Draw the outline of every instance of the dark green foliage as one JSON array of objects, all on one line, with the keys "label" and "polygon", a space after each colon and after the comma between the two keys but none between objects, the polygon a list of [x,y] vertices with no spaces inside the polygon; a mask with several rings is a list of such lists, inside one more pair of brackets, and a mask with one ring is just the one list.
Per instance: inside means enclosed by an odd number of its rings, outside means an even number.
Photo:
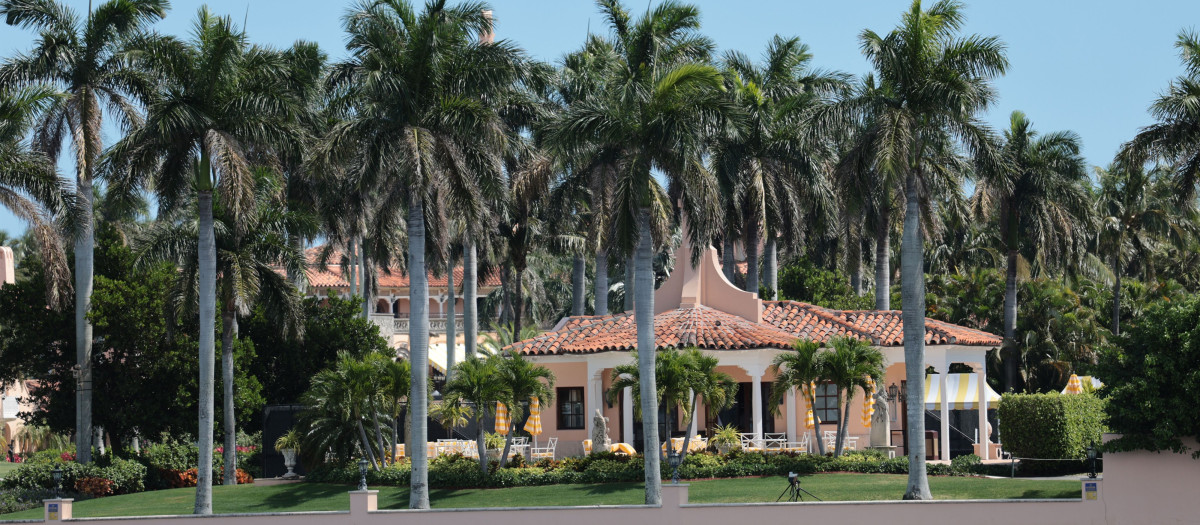
[{"label": "dark green foliage", "polygon": [[1099,444],[1104,430],[1104,401],[1091,395],[1066,395],[1054,393],[1050,394],[1005,394],[997,407],[1001,434],[1005,448],[1015,456],[1021,458],[1066,459],[1081,459],[1085,457],[1087,446],[1093,442]]},{"label": "dark green foliage", "polygon": [[[484,488],[585,483],[630,482],[643,480],[644,464],[641,456],[629,457],[606,452],[600,452],[588,456],[565,458],[557,461],[543,460],[531,467],[492,469],[487,477],[482,474],[476,461],[456,454],[439,456],[430,461],[430,485],[439,488]],[[907,459],[902,457],[890,459],[875,451],[851,451],[838,458],[803,454],[768,454],[733,451],[726,455],[705,452],[686,455],[680,467],[680,479],[696,479],[786,475],[789,471],[804,474],[838,472],[907,474]],[[357,484],[359,474],[355,464],[335,465],[330,464],[318,468],[308,474],[307,482]],[[409,483],[410,466],[406,461],[377,471],[368,470],[368,484],[401,486]],[[972,470],[943,464],[931,464],[926,467],[930,475],[968,475]],[[663,463],[662,479],[671,479],[669,468]]]},{"label": "dark green foliage", "polygon": [[780,268],[778,277],[779,295],[781,299],[805,302],[832,309],[855,310],[873,309],[875,300],[870,295],[856,296],[848,283],[848,278],[837,271],[820,268],[810,260],[805,258],[796,258]]},{"label": "dark green foliage", "polygon": [[361,304],[351,300],[330,297],[326,299],[309,298],[304,301],[304,335],[302,339],[280,337],[278,327],[265,314],[262,308],[256,308],[250,318],[242,320],[239,325],[241,335],[253,341],[257,356],[250,366],[249,372],[263,383],[263,392],[266,404],[288,404],[297,402],[310,385],[310,378],[320,371],[333,365],[339,352],[344,351],[359,359],[372,351],[388,351],[387,343],[379,334],[377,326],[361,317]]},{"label": "dark green foliage", "polygon": [[1200,405],[1200,322],[1200,297],[1182,303],[1163,301],[1152,306],[1120,339],[1117,347],[1101,353],[1096,373],[1107,384],[1097,394],[1107,400],[1107,422],[1112,431],[1123,436],[1105,445],[1107,450],[1134,450],[1138,449],[1184,453],[1191,451],[1194,458],[1200,458],[1200,450],[1192,450],[1181,438],[1200,439],[1200,418],[1196,418],[1196,407]]},{"label": "dark green foliage", "polygon": [[62,468],[62,486],[65,491],[71,491],[79,478],[96,477],[112,480],[115,494],[124,494],[140,492],[145,488],[144,483],[147,473],[146,467],[139,462],[117,458],[110,459],[84,465],[72,461],[32,462],[23,464],[0,480],[0,485],[7,489],[54,489],[53,472],[55,468]]},{"label": "dark green foliage", "polygon": [[6,514],[40,507],[44,505],[43,500],[55,498],[60,496],[50,489],[38,488],[32,488],[28,489],[9,489],[0,491],[0,514]]}]

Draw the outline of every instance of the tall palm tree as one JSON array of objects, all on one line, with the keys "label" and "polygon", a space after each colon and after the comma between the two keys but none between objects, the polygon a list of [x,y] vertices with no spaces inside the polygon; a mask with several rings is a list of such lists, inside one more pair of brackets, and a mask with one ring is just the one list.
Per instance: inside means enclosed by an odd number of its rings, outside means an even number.
[{"label": "tall palm tree", "polygon": [[[659,441],[655,390],[654,283],[652,260],[656,244],[661,244],[672,209],[671,197],[678,197],[688,212],[695,259],[708,240],[717,211],[706,208],[717,201],[714,180],[699,164],[705,133],[717,126],[719,118],[731,111],[721,94],[722,80],[719,70],[705,63],[714,47],[710,40],[698,34],[699,9],[671,1],[663,2],[635,21],[617,0],[599,0],[600,7],[613,31],[616,55],[603,96],[572,105],[551,128],[551,139],[566,155],[601,144],[620,144],[622,169],[618,176],[614,200],[616,241],[622,252],[634,254],[634,308],[638,335],[641,409],[645,451],[657,450]],[[660,455],[649,452],[645,462],[646,504],[661,503]],[[665,175],[670,187],[665,192],[651,172],[655,168]]]},{"label": "tall palm tree", "polygon": [[1196,109],[1196,101],[1200,94],[1200,35],[1189,29],[1178,33],[1176,45],[1186,72],[1169,83],[1166,93],[1161,94],[1150,107],[1150,112],[1157,122],[1140,129],[1135,138],[1123,145],[1119,154],[1119,160],[1126,165],[1140,165],[1149,160],[1161,162],[1171,173],[1180,200],[1194,200],[1200,178],[1200,113]]},{"label": "tall palm tree", "polygon": [[[363,159],[358,168],[378,194],[379,204],[370,230],[388,232],[403,222],[407,231],[407,270],[410,277],[411,314],[410,351],[412,370],[410,405],[412,417],[412,465],[410,508],[429,508],[428,465],[426,460],[428,384],[428,290],[426,260],[427,232],[438,233],[436,228],[427,229],[427,211],[439,207],[453,208],[467,224],[479,223],[484,215],[480,188],[495,184],[500,171],[498,155],[504,138],[499,119],[486,98],[510,88],[526,66],[521,53],[508,42],[480,43],[475,36],[492,30],[485,4],[469,3],[447,8],[445,0],[433,0],[418,14],[407,1],[359,2],[345,18],[350,58],[334,66],[329,87],[353,110],[348,119],[332,128],[322,148],[328,166],[349,158]],[[447,201],[435,204],[427,199],[440,186]]]},{"label": "tall palm tree", "polygon": [[457,365],[455,373],[451,375],[445,386],[446,392],[442,403],[468,403],[474,406],[473,417],[477,431],[476,440],[480,469],[485,476],[488,472],[488,462],[484,440],[486,430],[483,424],[484,418],[493,413],[497,402],[511,401],[506,384],[498,380],[499,370],[499,354],[487,356],[469,356],[462,362]]},{"label": "tall palm tree", "polygon": [[[901,252],[901,289],[906,370],[908,384],[922,384],[924,372],[924,295],[923,248],[920,228],[922,188],[932,188],[943,182],[948,174],[935,159],[947,157],[954,139],[976,156],[987,157],[990,132],[975,114],[986,108],[995,95],[989,81],[1008,67],[1003,45],[996,37],[956,36],[965,21],[961,2],[940,0],[924,10],[920,0],[915,0],[897,28],[883,36],[866,29],[860,36],[861,47],[882,86],[871,103],[859,103],[857,110],[872,106],[881,108],[875,117],[880,123],[875,163],[879,170],[903,180],[905,212]],[[904,499],[930,499],[924,460],[924,416],[920,389],[910,389],[907,428],[909,435],[909,482]]]},{"label": "tall palm tree", "polygon": [[1114,335],[1120,335],[1121,280],[1129,264],[1136,263],[1143,269],[1144,276],[1152,275],[1153,255],[1165,245],[1184,246],[1189,239],[1195,238],[1197,213],[1195,200],[1178,200],[1168,172],[1161,170],[1146,170],[1140,166],[1126,166],[1118,164],[1103,168],[1094,168],[1099,187],[1094,201],[1100,224],[1098,236],[1099,251],[1110,259],[1113,276],[1113,306],[1111,318],[1111,329]]},{"label": "tall palm tree", "polygon": [[846,84],[844,75],[812,69],[809,49],[796,38],[786,38],[776,35],[767,46],[762,64],[756,64],[741,52],[727,52],[723,59],[728,97],[747,117],[741,129],[727,128],[712,149],[713,171],[722,182],[721,187],[730,194],[724,197],[743,224],[734,230],[742,233],[748,264],[745,289],[758,294],[760,288],[758,244],[765,234],[766,264],[764,268],[767,287],[774,292],[777,288],[777,240],[782,234],[785,246],[795,246],[802,227],[801,212],[805,209],[826,210],[830,205],[831,191],[820,166],[823,144],[800,132],[805,112],[824,96],[844,88]]},{"label": "tall palm tree", "polygon": [[[780,404],[789,390],[796,389],[807,394],[806,401],[811,410],[815,400],[811,387],[824,381],[824,353],[820,352],[821,344],[810,340],[796,340],[792,346],[793,352],[784,352],[773,358],[770,369],[776,377],[768,404],[773,412],[777,412]],[[819,416],[814,409],[814,430],[818,450],[825,451]]]},{"label": "tall palm tree", "polygon": [[384,385],[383,392],[383,403],[392,422],[391,429],[391,446],[389,452],[393,454],[399,444],[401,413],[411,391],[411,361],[392,358],[383,362],[381,373]]},{"label": "tall palm tree", "polygon": [[1090,185],[1079,150],[1080,138],[1072,132],[1057,132],[1039,136],[1023,112],[1015,111],[1010,116],[1010,125],[997,148],[1000,162],[985,165],[978,172],[978,181],[973,199],[977,217],[997,220],[1000,232],[1000,241],[1007,254],[1004,318],[1005,356],[1005,390],[1012,392],[1015,388],[1017,372],[1016,345],[1018,266],[1023,254],[1045,266],[1066,259],[1086,242],[1090,233],[1090,211],[1092,203],[1088,191]]},{"label": "tall palm tree", "polygon": [[822,377],[836,386],[838,393],[838,400],[843,412],[837,423],[837,437],[835,442],[834,455],[839,457],[842,452],[850,419],[850,408],[856,388],[866,391],[868,377],[878,384],[882,384],[884,369],[884,355],[868,342],[852,337],[841,336],[832,338],[829,342],[830,351],[824,353],[820,361]]},{"label": "tall palm tree", "polygon": [[[0,89],[0,205],[30,225],[30,233],[36,238],[46,276],[46,301],[57,309],[66,306],[69,296],[71,274],[54,220],[55,213],[70,211],[71,192],[59,182],[53,163],[44,155],[30,149],[24,138],[29,128],[42,111],[52,104],[60,96],[55,90],[42,86],[11,91]],[[0,240],[0,245],[12,245],[11,241]]]},{"label": "tall palm tree", "polygon": [[4,0],[0,5],[0,12],[7,24],[37,31],[41,36],[31,52],[18,54],[0,66],[0,86],[52,84],[66,95],[54,101],[40,118],[33,146],[57,163],[64,142],[70,143],[76,162],[76,212],[73,228],[75,245],[76,337],[77,364],[80,368],[80,387],[77,393],[76,438],[77,460],[83,464],[91,461],[92,433],[92,327],[87,318],[93,286],[94,219],[92,209],[92,187],[103,146],[101,132],[103,115],[115,119],[126,132],[141,122],[135,103],[147,100],[154,88],[153,82],[130,58],[129,52],[136,49],[139,35],[152,23],[164,17],[169,3],[165,0],[110,0],[100,5],[83,19],[74,10],[55,0]]},{"label": "tall palm tree", "polygon": [[[236,224],[219,197],[215,201],[214,227],[217,258],[217,294],[222,325],[221,344],[224,450],[231,451],[236,449],[236,420],[234,410],[234,366],[233,347],[238,335],[238,318],[249,314],[255,304],[262,304],[284,333],[295,334],[303,325],[300,295],[287,277],[276,272],[275,267],[285,268],[289,275],[303,274],[306,263],[304,255],[288,238],[288,226],[296,222],[280,201],[281,192],[274,174],[260,169],[255,172],[257,194],[255,208],[239,218],[249,224]],[[183,304],[188,311],[195,302],[199,252],[196,218],[189,213],[182,222],[161,220],[134,244],[141,264],[154,264],[168,260],[181,268],[176,280],[177,293],[187,301]],[[225,473],[236,472],[236,454],[223,453]],[[223,477],[225,485],[236,485],[236,476]]]},{"label": "tall palm tree", "polygon": [[[535,397],[542,406],[550,406],[554,396],[555,375],[547,368],[534,363],[519,353],[513,352],[501,356],[497,363],[497,376],[495,380],[502,384],[507,397],[505,402],[510,408],[510,421],[519,421],[523,414],[523,406]],[[511,436],[515,425],[510,425],[503,453],[500,460],[500,468],[504,468],[511,445]]]},{"label": "tall palm tree", "polygon": [[217,263],[213,208],[214,192],[220,195],[224,214],[232,228],[243,228],[252,222],[241,217],[253,212],[255,181],[248,156],[269,156],[271,144],[282,144],[297,131],[293,123],[301,105],[295,94],[288,90],[285,58],[277,51],[248,45],[247,36],[227,17],[218,17],[202,7],[198,12],[190,41],[167,38],[146,39],[140,59],[158,74],[161,87],[147,107],[146,121],[111,148],[108,157],[115,190],[130,195],[147,183],[155,189],[162,210],[177,209],[181,199],[194,195],[198,205],[197,228],[200,380],[199,385],[199,443],[200,455],[195,507],[196,514],[211,514],[211,465],[213,430],[214,341],[217,291],[216,286]]}]

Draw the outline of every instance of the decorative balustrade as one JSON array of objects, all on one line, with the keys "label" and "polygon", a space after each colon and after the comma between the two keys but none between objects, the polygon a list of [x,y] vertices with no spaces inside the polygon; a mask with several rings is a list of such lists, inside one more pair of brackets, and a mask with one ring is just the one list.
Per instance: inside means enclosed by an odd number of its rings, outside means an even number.
[{"label": "decorative balustrade", "polygon": [[[409,334],[411,327],[411,320],[407,317],[393,317],[387,314],[376,314],[372,316],[372,321],[379,325],[380,329],[382,335],[386,336],[398,334]],[[448,319],[444,317],[432,317],[429,322],[429,329],[432,334],[446,331]],[[464,324],[462,316],[455,316],[455,327],[461,333],[464,329]]]}]

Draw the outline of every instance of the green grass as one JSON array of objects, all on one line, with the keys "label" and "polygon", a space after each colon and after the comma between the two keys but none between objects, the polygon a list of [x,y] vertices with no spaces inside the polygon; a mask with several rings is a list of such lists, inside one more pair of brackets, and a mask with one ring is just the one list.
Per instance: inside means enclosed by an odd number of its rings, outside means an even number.
[{"label": "green grass", "polygon": [[0,478],[2,478],[15,469],[20,466],[20,463],[13,463],[5,461],[0,461]]},{"label": "green grass", "polygon": [[[639,483],[612,483],[606,484],[549,486],[462,490],[434,489],[430,495],[434,508],[540,506],[641,504],[644,491]],[[242,486],[214,486],[214,513],[241,513],[330,510],[349,510],[348,486],[310,483],[266,487]],[[936,499],[1078,498],[1081,490],[1077,481],[932,477],[928,480]],[[191,513],[195,489],[174,489],[76,502],[74,517],[96,517],[181,514]],[[800,478],[803,487],[826,501],[857,501],[898,499],[905,487],[907,476],[870,474],[822,474]],[[693,503],[725,503],[774,501],[787,484],[783,477],[695,481],[690,483],[689,500]],[[407,488],[380,487],[379,508],[407,508]],[[42,517],[42,509],[33,509],[3,516],[4,519],[25,519]]]}]

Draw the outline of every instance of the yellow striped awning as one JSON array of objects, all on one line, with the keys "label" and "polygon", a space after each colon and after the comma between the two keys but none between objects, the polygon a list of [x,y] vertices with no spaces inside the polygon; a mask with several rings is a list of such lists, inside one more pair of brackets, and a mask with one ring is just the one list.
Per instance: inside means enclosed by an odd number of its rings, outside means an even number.
[{"label": "yellow striped awning", "polygon": [[499,434],[506,435],[508,434],[510,424],[508,410],[505,404],[500,402],[497,402],[494,432]]},{"label": "yellow striped awning", "polygon": [[[947,375],[947,389],[949,393],[948,402],[951,410],[963,410],[976,409],[976,403],[978,399],[978,374],[970,373],[952,373]],[[925,379],[925,410],[939,410],[941,401],[940,382],[939,374],[928,374]],[[985,382],[985,399],[989,406],[994,406],[1000,399],[1000,395],[993,390]]]}]

